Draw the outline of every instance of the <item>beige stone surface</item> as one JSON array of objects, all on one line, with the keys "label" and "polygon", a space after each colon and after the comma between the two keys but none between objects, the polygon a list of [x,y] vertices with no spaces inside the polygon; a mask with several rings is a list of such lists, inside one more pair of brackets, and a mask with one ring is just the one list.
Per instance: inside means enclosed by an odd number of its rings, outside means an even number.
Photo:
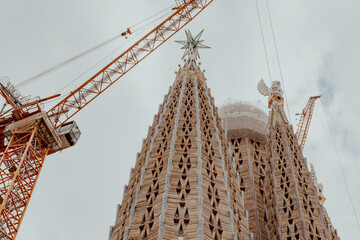
[{"label": "beige stone surface", "polygon": [[[249,223],[249,230],[255,239],[317,239],[339,239],[336,231],[331,222],[326,210],[318,200],[318,191],[317,186],[314,182],[291,125],[287,121],[282,105],[276,101],[272,103],[266,131],[261,131],[251,128],[251,123],[257,121],[258,109],[251,109],[246,105],[246,120],[243,113],[239,113],[235,116],[235,110],[243,109],[243,103],[235,104],[231,102],[231,106],[223,106],[219,111],[224,122],[224,126],[228,126],[227,133],[228,141],[231,147],[232,158],[236,166],[236,170],[239,175],[240,188],[244,193],[244,200],[245,209],[248,213]],[[240,121],[244,119],[247,123],[234,123],[235,118]]]},{"label": "beige stone surface", "polygon": [[151,127],[135,166],[119,210],[118,216],[111,235],[111,240],[130,239],[177,239],[181,237],[185,239],[251,239],[246,225],[245,212],[241,199],[240,188],[236,180],[236,172],[233,165],[226,137],[212,97],[206,83],[204,74],[195,62],[188,62],[179,70],[175,81],[159,110]]}]

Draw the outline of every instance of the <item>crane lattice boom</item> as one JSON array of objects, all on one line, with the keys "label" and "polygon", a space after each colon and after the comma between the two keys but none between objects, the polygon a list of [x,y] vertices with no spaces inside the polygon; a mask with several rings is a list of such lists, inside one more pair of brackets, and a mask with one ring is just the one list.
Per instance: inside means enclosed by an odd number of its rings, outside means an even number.
[{"label": "crane lattice boom", "polygon": [[75,114],[97,97],[109,87],[150,54],[182,28],[194,18],[214,0],[191,0],[189,1],[177,1],[178,5],[175,12],[137,42],[92,77],[55,106],[47,112],[57,128],[70,119]]},{"label": "crane lattice boom", "polygon": [[304,147],[309,129],[313,113],[316,99],[320,98],[320,96],[314,96],[310,97],[307,104],[300,114],[296,114],[301,116],[300,119],[298,127],[296,133],[297,139],[298,137],[298,142],[302,149],[304,149]]},{"label": "crane lattice boom", "polygon": [[169,17],[148,33],[118,57],[111,62],[69,95],[47,112],[43,111],[40,102],[57,97],[58,95],[47,98],[24,102],[18,101],[20,99],[8,85],[0,84],[0,93],[11,108],[3,112],[4,107],[0,113],[0,240],[14,240],[16,237],[44,161],[47,155],[75,145],[80,135],[80,131],[74,121],[67,121],[107,89],[192,20],[214,0],[176,0],[177,6]]}]

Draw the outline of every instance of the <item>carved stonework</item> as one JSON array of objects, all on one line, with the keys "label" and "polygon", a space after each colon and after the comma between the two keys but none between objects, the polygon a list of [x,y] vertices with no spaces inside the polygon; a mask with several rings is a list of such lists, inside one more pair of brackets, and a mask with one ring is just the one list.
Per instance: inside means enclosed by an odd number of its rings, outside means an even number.
[{"label": "carved stonework", "polygon": [[237,181],[237,175],[231,159],[226,137],[212,97],[205,81],[205,77],[194,57],[192,61],[188,61],[179,69],[175,81],[159,110],[150,129],[136,163],[122,202],[116,222],[112,230],[110,240],[129,239],[251,239],[246,225],[246,214],[242,204],[240,188]]}]

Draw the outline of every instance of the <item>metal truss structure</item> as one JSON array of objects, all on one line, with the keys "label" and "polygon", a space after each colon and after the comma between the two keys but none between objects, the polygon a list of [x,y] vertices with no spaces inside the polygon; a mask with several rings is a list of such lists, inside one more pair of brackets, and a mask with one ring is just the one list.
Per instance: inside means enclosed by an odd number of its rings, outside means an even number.
[{"label": "metal truss structure", "polygon": [[0,163],[0,203],[1,201],[0,209],[1,213],[0,228],[0,239],[15,239],[28,204],[49,149],[48,144],[40,134],[37,125],[33,129],[17,132],[12,135],[5,151],[2,155]]},{"label": "metal truss structure", "polygon": [[44,112],[43,107],[40,103],[59,96],[55,95],[44,99],[25,100],[10,83],[0,84],[0,93],[4,98],[7,105],[12,107],[4,111],[5,104],[0,113],[0,240],[14,240],[17,234],[46,156],[74,145],[80,136],[80,132],[75,122],[68,120],[107,89],[186,25],[214,0],[176,0],[176,6],[173,13],[162,22],[124,52],[48,111]]},{"label": "metal truss structure", "polygon": [[307,104],[300,114],[296,114],[301,116],[300,119],[296,133],[299,145],[301,146],[301,149],[304,149],[305,144],[310,125],[314,109],[316,99],[320,98],[322,96],[314,96],[310,97]]},{"label": "metal truss structure", "polygon": [[55,123],[56,128],[70,119],[75,114],[92,101],[113,84],[160,46],[164,43],[193,19],[214,0],[193,0],[187,1],[177,1],[176,11],[166,19],[119,56],[111,62],[87,81],[75,90],[64,99],[47,112]]}]

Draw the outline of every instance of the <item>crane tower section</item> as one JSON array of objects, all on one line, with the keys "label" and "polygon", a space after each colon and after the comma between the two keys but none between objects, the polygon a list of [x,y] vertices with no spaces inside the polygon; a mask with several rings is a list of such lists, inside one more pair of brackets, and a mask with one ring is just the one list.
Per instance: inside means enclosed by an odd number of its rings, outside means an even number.
[{"label": "crane tower section", "polygon": [[41,98],[32,99],[22,96],[10,82],[2,82],[0,85],[0,92],[6,101],[6,105],[12,106],[0,116],[0,149],[1,147],[0,171],[0,239],[15,239],[39,175],[46,157],[49,153],[53,153],[75,144],[80,134],[75,122],[69,122],[67,126],[63,126],[56,130],[46,114],[42,109],[41,102],[46,100]]}]

